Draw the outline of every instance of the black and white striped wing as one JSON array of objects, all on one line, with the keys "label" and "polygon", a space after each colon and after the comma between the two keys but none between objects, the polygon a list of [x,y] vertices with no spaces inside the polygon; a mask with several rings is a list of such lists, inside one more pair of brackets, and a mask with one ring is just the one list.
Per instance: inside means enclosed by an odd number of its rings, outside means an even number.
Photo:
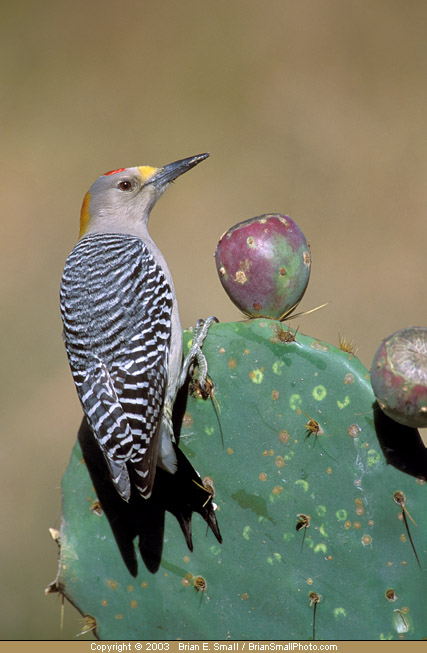
[{"label": "black and white striped wing", "polygon": [[171,328],[172,292],[162,271],[143,242],[134,237],[118,234],[98,234],[85,237],[77,244],[66,263],[61,288],[61,309],[64,327],[64,339],[76,387],[87,419],[108,463],[112,478],[120,494],[127,500],[130,495],[129,469],[134,471],[133,478],[140,493],[147,498],[151,493],[158,448],[158,435],[166,386]]}]

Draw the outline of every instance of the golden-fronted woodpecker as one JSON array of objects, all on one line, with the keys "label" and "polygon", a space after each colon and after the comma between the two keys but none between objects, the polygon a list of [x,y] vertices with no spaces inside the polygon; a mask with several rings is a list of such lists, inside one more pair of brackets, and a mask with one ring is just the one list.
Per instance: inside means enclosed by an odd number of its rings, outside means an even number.
[{"label": "golden-fronted woodpecker", "polygon": [[172,277],[163,255],[148,233],[148,221],[151,210],[168,185],[179,176],[207,158],[209,154],[201,154],[160,167],[141,166],[115,170],[104,174],[96,180],[84,198],[81,212],[80,239],[66,261],[60,292],[60,301],[65,345],[73,377],[86,419],[103,454],[116,490],[125,501],[129,501],[133,485],[146,500],[151,496],[157,465],[173,475],[177,470],[177,458],[172,425],[172,411],[176,396],[194,359],[198,361],[202,375],[205,368],[201,346],[213,317],[203,324],[184,363],[182,351],[182,331]]}]

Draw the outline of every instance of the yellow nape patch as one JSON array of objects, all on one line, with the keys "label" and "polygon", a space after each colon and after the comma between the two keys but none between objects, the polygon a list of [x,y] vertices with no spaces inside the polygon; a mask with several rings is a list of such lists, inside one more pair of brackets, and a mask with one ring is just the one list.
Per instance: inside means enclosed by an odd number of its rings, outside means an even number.
[{"label": "yellow nape patch", "polygon": [[88,228],[90,219],[90,215],[89,206],[91,197],[89,192],[87,192],[83,200],[80,216],[80,227],[79,238],[81,238],[86,232]]},{"label": "yellow nape patch", "polygon": [[158,170],[158,168],[149,166],[139,166],[138,168],[140,172],[142,178],[144,182],[148,181]]}]

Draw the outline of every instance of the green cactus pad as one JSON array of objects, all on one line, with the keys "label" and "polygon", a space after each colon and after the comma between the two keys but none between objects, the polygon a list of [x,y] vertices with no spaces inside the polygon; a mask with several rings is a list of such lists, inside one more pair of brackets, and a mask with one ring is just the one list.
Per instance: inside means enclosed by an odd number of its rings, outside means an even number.
[{"label": "green cactus pad", "polygon": [[[102,639],[312,639],[315,613],[314,639],[419,639],[427,636],[425,597],[427,586],[427,542],[425,449],[416,430],[388,423],[376,406],[367,370],[354,355],[285,328],[279,322],[261,319],[247,322],[212,325],[204,345],[211,378],[215,385],[214,399],[189,398],[181,435],[180,446],[202,477],[209,476],[215,489],[216,514],[224,542],[219,544],[198,514],[193,516],[194,553],[189,552],[175,517],[167,515],[162,563],[157,574],[150,574],[139,557],[139,575],[134,579],[125,568],[105,515],[99,513],[96,497],[77,444],[63,479],[63,518],[60,536],[60,561],[56,585],[82,613],[96,619],[96,634]],[[393,429],[404,429],[408,454],[394,449]],[[191,339],[191,331],[184,332],[185,348]]]}]

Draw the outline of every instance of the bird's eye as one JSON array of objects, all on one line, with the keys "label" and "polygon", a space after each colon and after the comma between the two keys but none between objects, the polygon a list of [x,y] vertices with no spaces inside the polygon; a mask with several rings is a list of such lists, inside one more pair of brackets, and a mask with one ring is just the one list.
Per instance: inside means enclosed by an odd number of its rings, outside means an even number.
[{"label": "bird's eye", "polygon": [[120,190],[125,191],[129,191],[133,189],[133,185],[131,181],[129,180],[124,180],[120,182],[119,181],[118,187]]}]

